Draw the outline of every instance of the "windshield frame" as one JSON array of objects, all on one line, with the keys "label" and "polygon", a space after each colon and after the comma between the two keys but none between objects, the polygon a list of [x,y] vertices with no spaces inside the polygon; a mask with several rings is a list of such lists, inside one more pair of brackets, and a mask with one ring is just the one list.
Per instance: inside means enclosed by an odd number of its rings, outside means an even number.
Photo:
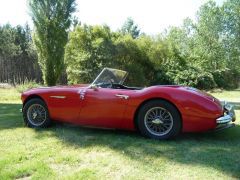
[{"label": "windshield frame", "polygon": [[115,71],[120,71],[124,73],[125,73],[125,74],[119,83],[115,83],[118,84],[123,85],[123,84],[126,79],[128,75],[128,72],[126,71],[121,70],[112,68],[104,68],[94,80],[91,84],[90,86],[94,85],[98,85],[96,83],[101,76],[106,70]]}]

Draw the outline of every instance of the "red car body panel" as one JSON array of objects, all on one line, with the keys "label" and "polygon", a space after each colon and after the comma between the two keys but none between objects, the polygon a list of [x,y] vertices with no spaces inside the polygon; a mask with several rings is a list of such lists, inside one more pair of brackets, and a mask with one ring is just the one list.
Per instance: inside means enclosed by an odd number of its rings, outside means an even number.
[{"label": "red car body panel", "polygon": [[[51,119],[58,121],[68,122],[81,125],[88,126],[134,130],[136,129],[134,120],[140,106],[151,99],[164,99],[175,105],[181,115],[182,123],[182,132],[198,132],[210,130],[216,128],[216,119],[224,114],[223,109],[219,101],[215,98],[198,90],[191,88],[180,86],[154,86],[138,90],[121,89],[101,88],[94,89],[87,86],[89,85],[77,85],[75,86],[59,86],[48,88],[38,88],[27,91],[22,94],[23,105],[30,97],[41,97],[47,105]],[[121,98],[115,95],[125,95],[130,98]]]}]

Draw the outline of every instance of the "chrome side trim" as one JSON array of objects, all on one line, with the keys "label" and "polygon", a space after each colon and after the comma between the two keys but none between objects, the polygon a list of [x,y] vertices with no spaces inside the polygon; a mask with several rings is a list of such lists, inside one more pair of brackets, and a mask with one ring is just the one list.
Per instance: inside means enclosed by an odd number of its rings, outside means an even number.
[{"label": "chrome side trim", "polygon": [[51,98],[64,99],[67,97],[65,96],[50,96]]}]

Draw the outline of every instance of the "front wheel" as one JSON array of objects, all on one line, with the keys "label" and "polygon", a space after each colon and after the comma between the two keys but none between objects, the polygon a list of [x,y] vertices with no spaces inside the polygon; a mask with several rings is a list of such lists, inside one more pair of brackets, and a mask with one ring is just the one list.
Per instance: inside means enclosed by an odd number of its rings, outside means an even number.
[{"label": "front wheel", "polygon": [[23,108],[23,118],[25,123],[28,127],[39,128],[47,127],[50,125],[51,121],[49,117],[49,114],[47,106],[44,101],[38,98],[34,98],[26,102],[26,103]]},{"label": "front wheel", "polygon": [[181,129],[181,117],[178,111],[175,106],[168,102],[163,100],[152,100],[143,105],[140,109],[137,118],[137,122],[138,128],[140,131],[142,135],[155,139],[167,139],[175,137],[176,135],[180,133]]}]

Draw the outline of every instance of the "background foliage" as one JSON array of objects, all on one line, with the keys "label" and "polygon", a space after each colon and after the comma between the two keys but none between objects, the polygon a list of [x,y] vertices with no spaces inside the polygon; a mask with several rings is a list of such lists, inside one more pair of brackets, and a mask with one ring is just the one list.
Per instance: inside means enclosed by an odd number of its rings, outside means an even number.
[{"label": "background foliage", "polygon": [[27,80],[36,80],[37,82],[41,82],[41,72],[38,65],[37,60],[36,52],[33,48],[30,29],[28,25],[23,27],[21,26],[13,27],[8,24],[0,27],[0,82],[6,82],[14,84],[24,83]]},{"label": "background foliage", "polygon": [[[143,86],[158,84],[179,84],[197,87],[202,89],[221,88],[235,88],[239,86],[240,74],[240,25],[239,21],[240,17],[240,2],[237,0],[228,0],[219,6],[213,1],[209,1],[202,6],[197,13],[195,20],[187,18],[180,27],[170,27],[163,33],[153,36],[145,35],[130,17],[129,17],[120,30],[113,32],[107,25],[99,26],[95,26],[81,25],[81,23],[75,23],[68,37],[68,41],[65,48],[65,64],[69,83],[88,83],[93,80],[103,67],[110,67],[123,69],[128,71],[130,75],[126,82],[128,85]],[[39,68],[36,59],[36,53],[32,47],[32,43],[29,29],[25,30],[22,26],[12,27],[5,25],[0,28],[0,59],[1,67],[5,71],[0,71],[0,81],[17,81],[12,77],[21,74],[28,79],[34,78],[37,82],[41,80],[41,75],[37,69]],[[25,66],[16,72],[13,68],[17,62],[24,63],[27,59],[32,62],[32,68]],[[17,33],[19,28],[24,30],[25,36]],[[22,59],[22,55],[24,47],[27,50]],[[29,69],[35,69],[32,73],[27,73]],[[6,70],[11,67],[12,71]],[[6,33],[11,34],[6,36]]]}]

